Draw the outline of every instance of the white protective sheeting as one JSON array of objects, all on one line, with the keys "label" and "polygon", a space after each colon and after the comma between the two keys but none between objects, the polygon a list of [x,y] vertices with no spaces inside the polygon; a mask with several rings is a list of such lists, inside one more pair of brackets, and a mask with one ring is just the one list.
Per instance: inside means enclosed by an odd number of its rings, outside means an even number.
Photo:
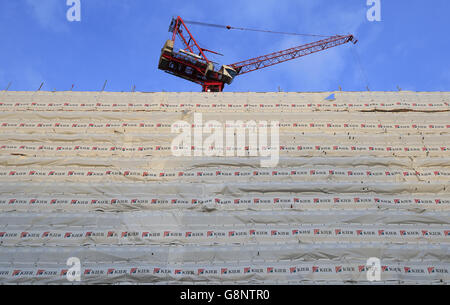
[{"label": "white protective sheeting", "polygon": [[[367,259],[375,257],[381,261],[381,283],[450,283],[450,94],[435,92],[335,92],[335,101],[324,100],[332,93],[125,93],[71,92],[1,92],[0,99],[0,283],[71,283],[66,278],[68,257],[78,257],[81,263],[81,283],[195,283],[367,283]],[[204,121],[280,121],[280,161],[272,168],[260,167],[260,157],[174,157],[171,152],[171,143],[176,135],[171,132],[171,124],[179,120],[193,123],[194,113],[202,113]]]}]

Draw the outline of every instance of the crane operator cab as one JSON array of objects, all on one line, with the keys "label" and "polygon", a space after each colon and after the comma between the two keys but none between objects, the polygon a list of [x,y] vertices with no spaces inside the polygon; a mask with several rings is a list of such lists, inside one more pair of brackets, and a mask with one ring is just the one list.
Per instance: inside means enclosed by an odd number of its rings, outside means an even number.
[{"label": "crane operator cab", "polygon": [[222,81],[226,83],[227,84],[231,84],[234,78],[238,73],[235,69],[230,66],[226,65],[222,65],[222,66],[218,73],[221,75]]}]

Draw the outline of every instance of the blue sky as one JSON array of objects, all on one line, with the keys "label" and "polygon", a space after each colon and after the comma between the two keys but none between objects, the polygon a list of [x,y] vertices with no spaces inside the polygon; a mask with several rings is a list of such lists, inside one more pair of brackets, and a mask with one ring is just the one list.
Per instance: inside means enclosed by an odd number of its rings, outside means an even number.
[{"label": "blue sky", "polygon": [[[0,0],[0,91],[12,82],[10,90],[36,90],[41,82],[45,82],[42,90],[68,90],[73,83],[78,91],[98,91],[108,79],[106,91],[129,91],[134,83],[137,91],[201,91],[199,86],[156,69],[162,45],[169,38],[168,27],[172,16],[180,15],[183,19],[236,26],[304,33],[339,34],[353,33],[360,40],[356,46],[349,44],[237,77],[224,91],[277,91],[279,87],[284,91],[334,91],[340,86],[347,91],[365,90],[366,81],[356,60],[354,50],[358,55],[371,90],[384,91],[397,90],[397,86],[405,90],[424,91],[450,91],[450,17],[450,2],[446,0],[381,0],[381,22],[369,22],[366,17],[368,7],[365,0],[231,0],[223,1],[183,0],[81,0],[81,22],[68,22],[66,18],[66,0]],[[224,65],[312,41],[301,37],[226,30],[190,25],[191,30],[202,46],[221,52],[226,56],[212,58]]]}]

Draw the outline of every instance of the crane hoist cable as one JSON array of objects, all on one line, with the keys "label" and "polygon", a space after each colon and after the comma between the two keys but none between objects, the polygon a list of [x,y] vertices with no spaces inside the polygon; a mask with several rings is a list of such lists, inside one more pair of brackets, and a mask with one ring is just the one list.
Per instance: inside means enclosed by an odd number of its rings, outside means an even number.
[{"label": "crane hoist cable", "polygon": [[368,91],[370,91],[370,85],[369,80],[367,76],[367,74],[361,61],[357,51],[356,48],[351,48],[352,50],[355,61],[358,66],[360,70],[361,75]]},{"label": "crane hoist cable", "polygon": [[235,27],[227,25],[222,25],[207,23],[195,21],[188,21],[184,20],[185,23],[188,24],[198,25],[205,26],[220,28],[222,28],[230,30],[232,29],[237,30],[248,31],[261,32],[274,34],[289,35],[300,36],[321,37],[327,38],[332,36],[334,35],[325,35],[311,34],[307,34],[288,32],[284,32],[267,30],[250,28],[239,27]]}]

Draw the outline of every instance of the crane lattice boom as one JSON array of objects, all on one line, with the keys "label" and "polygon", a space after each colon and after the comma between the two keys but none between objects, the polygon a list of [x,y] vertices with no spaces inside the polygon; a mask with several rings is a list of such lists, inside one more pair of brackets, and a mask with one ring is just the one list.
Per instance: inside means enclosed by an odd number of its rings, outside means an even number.
[{"label": "crane lattice boom", "polygon": [[239,75],[240,75],[270,66],[290,60],[311,54],[347,43],[354,40],[353,34],[344,36],[337,35],[326,39],[303,45],[280,51],[246,60],[228,65],[235,69]]}]

